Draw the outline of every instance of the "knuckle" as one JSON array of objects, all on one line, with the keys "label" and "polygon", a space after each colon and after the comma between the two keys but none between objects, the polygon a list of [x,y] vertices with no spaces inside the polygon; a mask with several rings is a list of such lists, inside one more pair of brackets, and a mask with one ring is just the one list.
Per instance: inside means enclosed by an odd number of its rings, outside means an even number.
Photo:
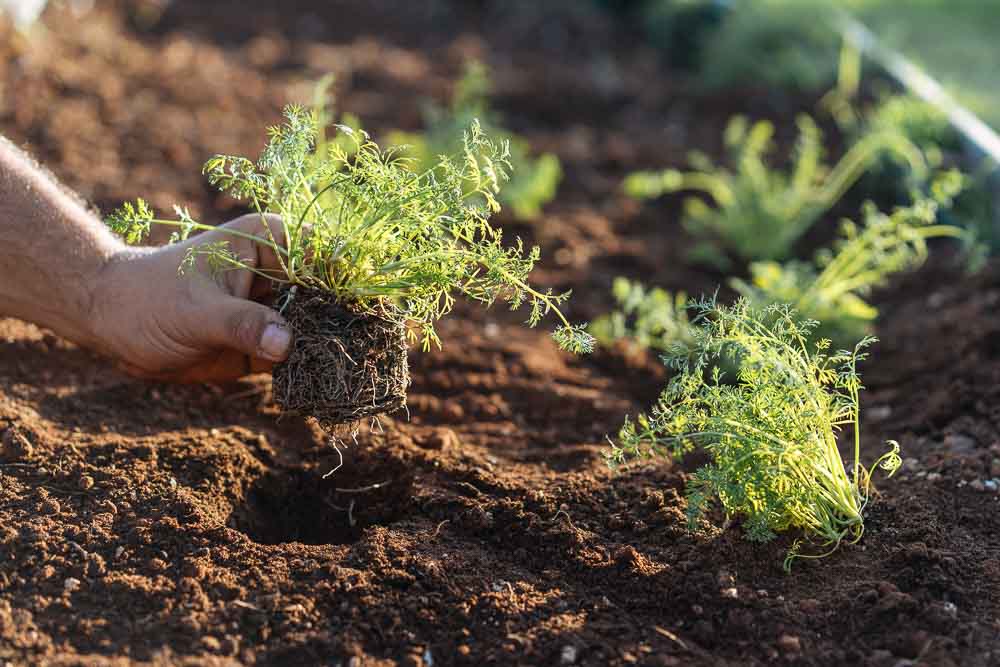
[{"label": "knuckle", "polygon": [[260,314],[249,312],[235,314],[231,319],[229,327],[233,338],[241,350],[248,352],[252,352],[256,349],[265,324],[264,318]]}]

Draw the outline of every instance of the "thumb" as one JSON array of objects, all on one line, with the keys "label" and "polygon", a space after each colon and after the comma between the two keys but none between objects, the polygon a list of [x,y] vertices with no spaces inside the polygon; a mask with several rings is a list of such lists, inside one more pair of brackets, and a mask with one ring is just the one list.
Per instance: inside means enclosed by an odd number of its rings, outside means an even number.
[{"label": "thumb", "polygon": [[216,343],[222,346],[237,350],[253,358],[258,358],[273,362],[286,360],[292,341],[291,329],[283,318],[273,309],[252,301],[232,297],[224,300],[217,310],[216,320],[219,324]]}]

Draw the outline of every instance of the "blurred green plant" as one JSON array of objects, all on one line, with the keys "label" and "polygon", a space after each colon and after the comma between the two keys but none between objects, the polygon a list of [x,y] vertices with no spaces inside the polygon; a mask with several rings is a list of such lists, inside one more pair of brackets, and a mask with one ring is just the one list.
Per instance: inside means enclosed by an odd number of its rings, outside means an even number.
[{"label": "blurred green plant", "polygon": [[916,172],[926,169],[921,153],[911,142],[896,133],[876,132],[867,134],[853,144],[832,169],[823,162],[823,136],[812,118],[803,114],[798,117],[799,136],[793,162],[788,170],[770,167],[767,158],[773,147],[774,126],[765,120],[750,124],[744,116],[733,117],[726,130],[724,139],[735,169],[717,167],[704,154],[692,153],[688,159],[694,171],[684,172],[673,170],[632,172],[624,181],[625,191],[634,198],[647,199],[681,191],[696,191],[708,196],[715,206],[711,206],[699,197],[686,197],[682,225],[699,241],[692,252],[695,259],[709,262],[722,269],[730,269],[732,256],[746,261],[781,260],[789,256],[794,245],[807,230],[829,210],[883,153],[900,154]]},{"label": "blurred green plant", "polygon": [[542,207],[554,198],[562,175],[561,163],[555,155],[548,153],[532,158],[528,141],[502,128],[501,117],[490,108],[491,81],[486,66],[477,61],[469,61],[456,87],[450,107],[428,106],[425,115],[426,130],[422,133],[393,132],[388,135],[388,143],[400,148],[402,154],[412,159],[413,169],[423,171],[434,167],[440,155],[450,155],[463,149],[456,136],[474,120],[478,120],[487,134],[508,143],[510,150],[509,160],[512,167],[512,177],[499,195],[500,202],[512,210],[517,219],[530,220],[540,216]]},{"label": "blurred green plant", "polygon": [[[938,214],[939,222],[958,226],[971,232],[977,242],[969,246],[977,251],[969,257],[971,269],[977,269],[983,257],[982,252],[994,254],[1000,251],[1000,232],[996,202],[992,181],[999,165],[988,159],[971,169],[966,167],[970,158],[965,152],[961,136],[945,115],[935,106],[908,95],[894,95],[885,99],[867,115],[867,125],[874,130],[893,131],[905,136],[923,151],[928,164],[936,167],[963,168],[961,191],[954,195],[949,205],[940,207]],[[899,201],[910,201],[909,193],[918,185],[919,177],[911,172],[905,163],[886,158],[871,172],[872,188],[883,193],[888,192]]]},{"label": "blurred green plant", "polygon": [[[694,472],[686,492],[689,525],[696,528],[714,502],[719,502],[728,517],[741,516],[748,540],[768,541],[784,530],[801,529],[812,548],[797,539],[784,561],[787,570],[795,558],[817,558],[830,554],[843,542],[856,543],[864,533],[864,511],[873,493],[870,470],[862,466],[860,454],[861,430],[859,396],[862,387],[857,368],[873,338],[862,339],[852,350],[829,353],[829,340],[810,344],[814,322],[800,319],[787,305],[756,309],[743,300],[727,307],[708,299],[697,305],[694,354],[681,352],[666,359],[674,375],[649,414],[627,420],[607,455],[612,468],[631,460],[663,456],[678,459],[698,448],[707,451],[712,461]],[[837,447],[837,434],[846,425],[853,431],[854,448],[852,472],[848,473]],[[900,464],[898,444],[890,440],[890,450],[874,462],[892,475]],[[718,356],[729,355],[739,370],[735,384],[723,382]]]},{"label": "blurred green plant", "polygon": [[[928,255],[927,240],[940,237],[968,240],[968,233],[952,225],[936,224],[939,202],[929,199],[921,199],[911,206],[899,208],[890,214],[882,213],[871,203],[866,204],[863,211],[864,224],[860,226],[848,220],[842,223],[840,239],[830,248],[820,251],[813,262],[790,261],[783,264],[775,262],[756,262],[751,265],[751,282],[733,277],[729,284],[759,310],[786,303],[802,316],[817,323],[811,334],[814,340],[831,339],[835,346],[844,347],[873,332],[873,325],[879,311],[865,299],[873,289],[885,285],[890,277],[901,272],[914,270],[922,266]],[[960,175],[954,174],[939,185],[940,197],[946,204],[960,185]]]},{"label": "blurred green plant", "polygon": [[1000,16],[995,2],[979,0],[838,0],[838,4],[870,28],[887,47],[897,50],[940,83],[954,98],[1000,131],[1000,79],[997,67],[983,65],[996,62],[996,37],[1000,30]]},{"label": "blurred green plant", "polygon": [[708,33],[701,48],[701,62],[698,71],[698,85],[709,90],[744,87],[749,83],[783,89],[814,91],[828,87],[834,80],[840,41],[832,27],[832,15],[829,2],[790,0],[733,0],[718,27]]},{"label": "blurred green plant", "polygon": [[987,257],[1000,254],[1000,201],[997,194],[997,182],[1000,165],[991,160],[984,160],[972,173],[963,175],[966,186],[957,196],[950,207],[941,209],[940,222],[954,225],[970,232],[970,252],[965,255],[969,272],[976,272],[984,266]]},{"label": "blurred green plant", "polygon": [[671,293],[660,288],[647,288],[642,284],[619,276],[613,281],[612,294],[618,306],[615,310],[592,321],[589,326],[589,330],[599,344],[606,346],[623,339],[630,340],[642,348],[665,352],[677,344],[688,346],[693,343],[693,329],[687,315],[687,296],[683,293]]},{"label": "blurred green plant", "polygon": [[935,149],[947,151],[957,151],[962,149],[960,135],[952,126],[946,116],[937,107],[910,95],[888,95],[867,114],[866,121],[868,128],[874,131],[891,131],[901,134],[923,149]]}]

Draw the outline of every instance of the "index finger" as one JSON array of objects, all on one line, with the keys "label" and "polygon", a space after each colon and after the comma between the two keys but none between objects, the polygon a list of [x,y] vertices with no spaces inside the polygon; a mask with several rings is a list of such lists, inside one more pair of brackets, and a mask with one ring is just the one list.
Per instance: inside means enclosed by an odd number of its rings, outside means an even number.
[{"label": "index finger", "polygon": [[[285,247],[286,243],[284,226],[280,216],[273,214],[258,214],[254,213],[242,216],[222,226],[224,228],[231,228],[272,241],[281,247]],[[254,267],[267,273],[274,273],[279,277],[283,272],[283,259],[279,259],[278,253],[269,245],[256,242],[253,256],[245,258],[253,262]]]}]

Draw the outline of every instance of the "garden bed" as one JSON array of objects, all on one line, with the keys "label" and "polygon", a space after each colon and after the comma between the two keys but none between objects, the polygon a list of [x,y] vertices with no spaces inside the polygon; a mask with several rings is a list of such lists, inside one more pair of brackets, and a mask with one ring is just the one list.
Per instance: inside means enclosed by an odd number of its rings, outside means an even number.
[{"label": "garden bed", "polygon": [[[681,496],[696,461],[648,464],[616,477],[603,462],[604,438],[655,398],[665,373],[653,356],[623,346],[579,360],[560,353],[543,330],[523,330],[517,314],[462,308],[440,327],[444,351],[411,354],[409,416],[391,416],[344,451],[345,466],[323,481],[339,459],[322,431],[296,418],[279,419],[265,375],[221,388],[152,385],[126,378],[103,361],[21,321],[0,320],[0,658],[18,664],[94,664],[150,661],[162,664],[765,664],[995,664],[1000,658],[1000,501],[991,480],[1000,476],[1000,266],[969,278],[943,245],[924,269],[877,295],[882,340],[865,366],[863,459],[873,460],[889,437],[902,444],[904,465],[869,510],[865,538],[822,561],[781,568],[791,535],[762,546],[745,541],[736,527],[688,533]],[[63,180],[105,211],[141,193],[161,208],[182,200],[203,218],[221,220],[241,210],[202,184],[199,164],[213,152],[254,153],[285,102],[308,99],[313,81],[333,70],[340,109],[358,114],[373,132],[419,128],[421,98],[445,99],[464,59],[478,55],[495,69],[498,106],[514,129],[562,160],[566,180],[541,220],[504,226],[546,248],[536,282],[574,290],[573,319],[589,319],[611,308],[611,280],[620,274],[691,294],[713,291],[726,277],[688,266],[675,204],[638,205],[621,194],[620,181],[632,169],[680,165],[691,147],[718,153],[721,131],[732,112],[777,119],[781,141],[794,140],[793,116],[816,102],[751,89],[694,97],[632,33],[584,10],[539,10],[524,2],[412,3],[285,2],[280,14],[234,2],[175,1],[159,16],[156,2],[102,2],[84,18],[53,8],[35,43],[21,43],[0,27],[0,133],[26,145]],[[817,235],[833,235],[833,217]]]}]

